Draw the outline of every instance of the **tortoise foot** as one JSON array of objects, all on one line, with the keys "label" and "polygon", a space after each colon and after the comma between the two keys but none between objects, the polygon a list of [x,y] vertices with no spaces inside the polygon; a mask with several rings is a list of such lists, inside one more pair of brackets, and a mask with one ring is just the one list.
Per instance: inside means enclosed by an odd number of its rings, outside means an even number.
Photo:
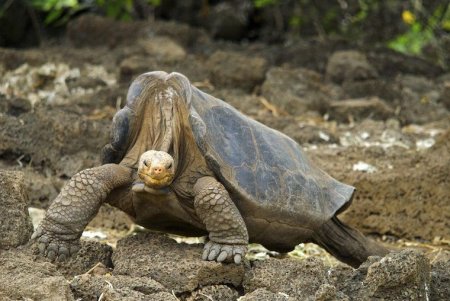
[{"label": "tortoise foot", "polygon": [[72,239],[73,235],[60,235],[47,231],[41,226],[39,226],[34,233],[31,238],[34,242],[40,255],[46,257],[52,261],[63,261],[67,259],[78,252],[80,248],[80,242],[78,237]]},{"label": "tortoise foot", "polygon": [[237,245],[217,243],[212,241],[210,241],[205,244],[202,259],[204,260],[222,262],[233,262],[237,264],[240,264],[246,253],[247,249],[247,245]]}]

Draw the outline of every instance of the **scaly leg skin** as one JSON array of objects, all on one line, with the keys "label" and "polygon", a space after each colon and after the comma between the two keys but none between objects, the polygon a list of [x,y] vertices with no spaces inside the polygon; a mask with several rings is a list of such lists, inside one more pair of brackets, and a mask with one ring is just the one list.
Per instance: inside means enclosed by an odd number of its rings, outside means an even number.
[{"label": "scaly leg skin", "polygon": [[133,179],[131,169],[115,164],[107,164],[97,167],[84,170],[74,175],[68,183],[63,188],[60,193],[51,204],[44,218],[36,230],[31,239],[36,241],[40,254],[47,257],[53,261],[57,259],[61,261],[76,253],[80,247],[79,239],[84,229],[96,214],[109,193],[115,188],[132,183]]},{"label": "scaly leg skin", "polygon": [[212,177],[203,177],[198,180],[194,187],[195,199],[194,204],[197,215],[204,223],[209,234],[209,240],[205,245],[202,259],[211,261],[215,260],[218,262],[234,262],[238,265],[245,255],[249,239],[247,229],[244,221],[238,209],[230,198],[228,193],[222,184]]}]

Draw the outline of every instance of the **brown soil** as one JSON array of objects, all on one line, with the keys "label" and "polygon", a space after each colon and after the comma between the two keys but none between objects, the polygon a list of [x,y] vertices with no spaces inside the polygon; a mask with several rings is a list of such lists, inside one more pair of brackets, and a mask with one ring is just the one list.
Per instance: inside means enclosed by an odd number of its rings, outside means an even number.
[{"label": "brown soil", "polygon": [[[55,266],[33,255],[24,247],[13,249],[30,235],[30,225],[22,207],[9,209],[5,216],[25,217],[14,226],[1,225],[1,247],[10,250],[1,252],[0,299],[11,300],[26,298],[37,300],[96,300],[102,294],[106,300],[195,300],[233,300],[244,295],[243,300],[360,300],[366,298],[384,298],[388,300],[439,300],[449,299],[450,199],[450,119],[448,102],[450,75],[417,59],[382,51],[360,51],[356,46],[336,52],[333,43],[301,41],[284,46],[257,44],[237,44],[214,41],[204,31],[173,23],[131,23],[126,26],[96,18],[83,17],[71,26],[68,38],[61,44],[50,43],[38,49],[18,50],[0,49],[0,198],[8,206],[26,201],[25,193],[33,207],[46,208],[67,180],[78,171],[99,164],[99,149],[108,142],[111,119],[118,107],[123,106],[129,81],[142,72],[153,70],[177,71],[186,75],[199,88],[228,102],[251,117],[290,136],[302,145],[311,159],[337,179],[355,186],[357,190],[353,203],[341,218],[367,234],[394,245],[418,246],[427,253],[426,257],[415,251],[402,251],[384,259],[374,258],[356,270],[344,266],[330,267],[315,257],[303,260],[277,259],[247,263],[239,267],[200,262],[201,246],[178,245],[167,239],[149,234],[143,234],[120,241],[113,255],[110,248],[89,243],[79,257],[67,264]],[[106,206],[89,227],[122,236],[133,227],[127,217]],[[106,267],[85,274],[98,261]],[[6,231],[12,231],[17,235],[6,240]],[[12,202],[9,195],[16,195],[19,201]],[[72,281],[69,288],[63,276]],[[111,35],[99,35],[107,30]]]}]

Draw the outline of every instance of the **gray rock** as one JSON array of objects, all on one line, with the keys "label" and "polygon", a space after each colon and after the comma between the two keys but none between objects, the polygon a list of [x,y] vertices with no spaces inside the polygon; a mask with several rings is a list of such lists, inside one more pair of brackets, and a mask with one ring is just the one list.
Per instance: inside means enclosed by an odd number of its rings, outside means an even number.
[{"label": "gray rock", "polygon": [[112,19],[90,14],[82,14],[81,16],[70,21],[67,26],[67,36],[72,45],[79,47],[86,46],[105,46],[114,47],[121,44],[129,43],[136,40],[140,35],[141,37],[144,28],[143,24],[138,22],[121,22],[113,20]]},{"label": "gray rock", "polygon": [[391,80],[387,80],[380,78],[367,80],[351,82],[347,82],[343,83],[342,87],[345,93],[345,98],[362,98],[367,97],[376,96],[387,101],[388,103],[393,104],[398,103],[399,99],[401,99],[401,92],[398,84]]},{"label": "gray rock", "polygon": [[369,266],[366,277],[363,282],[364,286],[363,291],[367,292],[369,297],[374,297],[383,298],[387,300],[428,300],[430,296],[430,264],[428,259],[420,251],[409,249],[399,252],[390,254]]},{"label": "gray rock", "polygon": [[[17,154],[13,161],[16,165],[16,159],[22,154],[21,163],[25,165],[31,161],[37,165],[43,164],[44,168],[48,168],[55,172],[56,176],[70,176],[78,170],[85,169],[99,164],[98,151],[108,140],[108,128],[110,124],[110,120],[92,120],[85,114],[81,114],[59,108],[51,108],[40,105],[35,107],[33,112],[24,113],[19,118],[7,115],[0,115],[0,154],[8,153]],[[68,171],[67,162],[61,161],[61,154],[65,154],[70,161],[72,168]],[[4,160],[8,160],[7,156]]]},{"label": "gray rock", "polygon": [[450,80],[447,81],[442,84],[442,91],[441,96],[439,101],[448,109],[446,110],[450,110]]},{"label": "gray rock", "polygon": [[134,77],[146,72],[157,70],[164,70],[168,72],[172,72],[175,71],[180,72],[185,75],[194,83],[204,81],[208,78],[208,73],[204,63],[197,60],[195,56],[186,56],[185,59],[179,60],[171,60],[167,58],[159,60],[157,59],[153,59],[147,55],[141,54],[134,54],[124,58],[120,63],[120,81],[127,84]]},{"label": "gray rock", "polygon": [[329,59],[326,69],[326,77],[333,82],[340,83],[348,81],[354,81],[372,79],[378,76],[376,69],[369,63],[365,55],[358,51],[349,50],[345,51],[338,51],[332,54]]},{"label": "gray rock", "polygon": [[141,39],[138,43],[143,49],[147,55],[157,60],[162,61],[170,61],[168,62],[183,60],[186,56],[186,52],[182,46],[175,41],[168,37],[153,37],[148,39]]},{"label": "gray rock", "polygon": [[244,276],[244,264],[239,265],[231,264],[222,264],[215,262],[209,262],[201,260],[201,256],[203,249],[203,245],[195,244],[190,245],[182,243],[178,244],[173,240],[161,234],[153,233],[139,233],[139,234],[122,239],[117,244],[117,248],[113,255],[114,275],[127,275],[135,277],[150,277],[163,285],[168,289],[177,293],[196,290],[197,287],[215,284],[229,284],[234,286],[238,286],[242,283]]},{"label": "gray rock", "polygon": [[243,38],[247,32],[248,18],[252,5],[251,1],[246,0],[244,1],[240,1],[219,3],[213,6],[208,16],[208,20],[206,26],[207,28],[214,38],[218,39],[233,40],[239,40]]},{"label": "gray rock", "polygon": [[350,300],[348,296],[341,292],[338,292],[335,286],[325,283],[327,284],[322,284],[316,292],[315,295],[315,301],[348,301]]},{"label": "gray rock", "polygon": [[233,301],[238,299],[239,294],[236,290],[229,287],[225,285],[213,285],[209,286],[205,286],[193,292],[191,296],[186,299],[186,301],[208,301],[212,300],[217,301]]},{"label": "gray rock", "polygon": [[[72,290],[74,294],[75,298],[81,299],[85,301],[96,301],[103,294],[109,292],[110,295],[116,295],[121,293],[119,292],[125,293],[126,289],[128,295],[133,295],[133,291],[140,298],[148,298],[158,293],[167,291],[164,286],[152,279],[147,277],[138,277],[105,275],[99,275],[83,274],[73,278],[70,284]],[[110,290],[115,290],[115,293]]]},{"label": "gray rock", "polygon": [[304,260],[286,259],[283,260],[270,258],[266,260],[255,262],[253,269],[247,275],[244,281],[243,286],[245,292],[251,292],[259,288],[265,288],[273,293],[283,293],[289,296],[303,300],[313,297],[322,284],[326,282],[326,269],[321,260],[312,257]]},{"label": "gray rock", "polygon": [[53,264],[46,262],[37,262],[28,254],[15,250],[0,252],[0,299],[4,300],[2,294],[13,300],[28,300],[65,301],[74,300],[68,283],[64,277],[58,272]]},{"label": "gray rock", "polygon": [[328,101],[339,99],[341,93],[337,87],[330,85],[324,85],[321,75],[315,71],[304,69],[290,69],[279,67],[274,67],[267,72],[265,80],[261,88],[262,94],[271,104],[285,112],[295,115],[304,113],[309,110],[319,111],[325,108]]},{"label": "gray rock", "polygon": [[329,108],[329,113],[331,118],[338,121],[343,122],[348,122],[349,119],[354,120],[361,120],[369,118],[376,120],[386,120],[389,118],[394,116],[394,110],[383,100],[377,97],[372,97],[370,98],[352,99],[336,101],[331,102]]},{"label": "gray rock", "polygon": [[284,293],[279,292],[277,293],[272,292],[264,288],[260,288],[250,293],[248,293],[239,299],[239,301],[293,301],[297,300]]},{"label": "gray rock", "polygon": [[101,300],[108,301],[180,301],[177,297],[172,294],[168,292],[161,292],[153,294],[147,295],[134,290],[126,289],[128,288],[119,289],[109,286],[107,286],[101,296]]},{"label": "gray rock", "polygon": [[125,58],[120,62],[120,80],[123,82],[128,82],[135,76],[142,73],[146,72],[150,70],[165,70],[164,66],[160,63],[150,59],[146,56],[140,55],[132,55]]},{"label": "gray rock", "polygon": [[450,251],[440,250],[439,254],[433,260],[431,275],[431,285],[430,300],[444,300],[450,297]]},{"label": "gray rock", "polygon": [[113,251],[111,246],[104,244],[91,240],[87,241],[83,240],[81,242],[81,248],[75,256],[70,257],[67,261],[59,262],[57,264],[60,271],[67,277],[71,277],[82,274],[88,272],[92,268],[98,263],[100,263],[107,267],[112,267],[111,257]]},{"label": "gray rock", "polygon": [[211,56],[206,63],[211,75],[211,80],[213,84],[221,88],[226,87],[241,88],[251,92],[255,86],[263,82],[268,63],[264,58],[256,56],[251,57],[237,52],[227,51],[217,51],[211,55]]},{"label": "gray rock", "polygon": [[28,197],[26,193],[26,189],[24,183],[24,175],[22,172],[12,171],[0,170],[0,207],[2,211],[2,217],[0,220],[0,248],[5,248],[16,247],[25,243],[28,241],[33,231],[33,227],[27,210],[28,202]]}]

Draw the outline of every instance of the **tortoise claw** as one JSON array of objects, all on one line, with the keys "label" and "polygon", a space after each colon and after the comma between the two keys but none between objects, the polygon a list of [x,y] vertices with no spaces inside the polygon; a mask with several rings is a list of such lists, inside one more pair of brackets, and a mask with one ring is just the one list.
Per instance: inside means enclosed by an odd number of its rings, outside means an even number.
[{"label": "tortoise claw", "polygon": [[205,244],[205,245],[202,257],[203,260],[213,261],[214,260],[218,262],[233,262],[239,265],[242,261],[242,259],[245,255],[247,249],[247,245],[231,245],[218,243],[210,241]]},{"label": "tortoise claw", "polygon": [[72,255],[78,252],[80,246],[79,239],[64,239],[53,233],[45,231],[40,225],[33,235],[32,238],[37,246],[38,252],[40,255],[46,257],[52,261],[63,261],[67,259]]}]

